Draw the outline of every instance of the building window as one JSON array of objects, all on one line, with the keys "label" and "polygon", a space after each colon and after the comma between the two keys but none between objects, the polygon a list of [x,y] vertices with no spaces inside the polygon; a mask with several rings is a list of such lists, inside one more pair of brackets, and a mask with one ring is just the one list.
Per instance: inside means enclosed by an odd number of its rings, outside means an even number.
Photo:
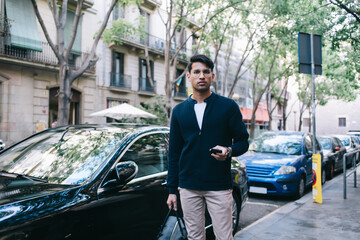
[{"label": "building window", "polygon": [[[77,31],[73,45],[71,51],[72,56],[73,60],[71,60],[74,64],[75,62],[77,57],[81,55],[81,46],[82,36],[81,37],[82,29],[82,17],[80,17],[78,25]],[[72,10],[68,10],[67,12],[67,16],[65,24],[64,33],[64,41],[65,47],[69,41],[72,34],[73,23],[75,18],[75,14]]]},{"label": "building window", "polygon": [[141,14],[144,18],[145,20],[144,25],[144,29],[146,33],[149,33],[150,31],[150,14],[144,11],[142,11]]},{"label": "building window", "polygon": [[107,100],[107,106],[105,107],[110,108],[116,106],[120,104],[126,103],[130,102],[127,100],[119,99],[115,99],[109,98]]},{"label": "building window", "polygon": [[[130,102],[128,100],[118,99],[107,98],[107,101],[106,108],[109,108],[114,107],[120,104],[126,103]],[[116,121],[115,120],[111,118],[108,118],[107,116],[106,121],[107,123],[112,122]]]},{"label": "building window", "polygon": [[310,127],[311,122],[310,119],[311,118],[303,118],[303,126],[306,127]]},{"label": "building window", "polygon": [[[6,0],[6,16],[10,21],[11,47],[17,48],[37,51],[42,52],[42,44],[39,33],[37,27],[37,22],[35,12],[32,6],[31,1],[26,1]],[[0,0],[0,13],[4,13],[4,2]]]},{"label": "building window", "polygon": [[346,118],[339,118],[339,127],[346,127]]},{"label": "building window", "polygon": [[112,52],[112,67],[110,85],[111,86],[131,89],[131,79],[129,79],[129,76],[124,75],[124,55],[123,53],[115,52],[116,51]]},{"label": "building window", "polygon": [[[180,78],[179,78],[175,85],[174,91],[174,96],[183,97],[187,97],[186,80],[186,76],[185,74]],[[176,69],[176,78],[177,78],[182,75],[184,71],[187,71],[183,69]]]},{"label": "building window", "polygon": [[113,20],[116,20],[121,18],[125,18],[125,4],[121,4],[117,3],[115,6],[114,10],[113,11]]},{"label": "building window", "polygon": [[[148,76],[148,69],[147,64],[145,59],[139,59],[139,91],[152,92],[153,92],[153,89],[150,83]],[[151,76],[154,87],[155,87],[154,74],[154,62],[152,61],[150,61],[150,66]]]},{"label": "building window", "polygon": [[186,34],[186,29],[184,28],[181,33],[180,40],[180,44],[181,50],[182,50],[186,52],[187,51],[186,44],[187,37]]}]

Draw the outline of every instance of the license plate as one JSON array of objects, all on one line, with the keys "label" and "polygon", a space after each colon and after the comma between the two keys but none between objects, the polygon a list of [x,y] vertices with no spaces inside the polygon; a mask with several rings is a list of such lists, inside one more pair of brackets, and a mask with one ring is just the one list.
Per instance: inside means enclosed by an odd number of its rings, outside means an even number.
[{"label": "license plate", "polygon": [[251,193],[266,194],[267,194],[267,188],[262,187],[258,187],[250,186],[249,192],[250,191]]}]

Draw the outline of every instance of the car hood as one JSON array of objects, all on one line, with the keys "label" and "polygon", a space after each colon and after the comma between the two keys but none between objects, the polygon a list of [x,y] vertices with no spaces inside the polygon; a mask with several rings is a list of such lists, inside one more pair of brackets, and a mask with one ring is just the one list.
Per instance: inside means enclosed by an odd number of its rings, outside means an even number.
[{"label": "car hood", "polygon": [[301,156],[295,155],[289,155],[270,153],[249,152],[248,152],[240,157],[239,156],[239,160],[244,163],[247,167],[253,165],[265,165],[275,167],[280,167],[284,165],[291,165],[294,161],[300,157]]},{"label": "car hood", "polygon": [[0,177],[0,230],[7,226],[11,226],[29,221],[55,212],[55,210],[61,210],[72,205],[72,203],[87,199],[90,197],[80,194],[81,188],[80,186],[69,186],[52,184],[20,179],[5,177]]}]

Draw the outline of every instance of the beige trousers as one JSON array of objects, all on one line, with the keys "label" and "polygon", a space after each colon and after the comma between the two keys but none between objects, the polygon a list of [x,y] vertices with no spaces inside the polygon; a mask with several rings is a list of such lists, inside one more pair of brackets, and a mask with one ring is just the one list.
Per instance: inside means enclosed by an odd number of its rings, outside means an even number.
[{"label": "beige trousers", "polygon": [[233,204],[232,190],[212,191],[198,191],[180,188],[180,197],[186,228],[188,235],[188,240],[206,240],[205,223],[205,208],[207,207],[211,217],[214,233],[217,240],[233,240],[232,231],[232,202]]}]

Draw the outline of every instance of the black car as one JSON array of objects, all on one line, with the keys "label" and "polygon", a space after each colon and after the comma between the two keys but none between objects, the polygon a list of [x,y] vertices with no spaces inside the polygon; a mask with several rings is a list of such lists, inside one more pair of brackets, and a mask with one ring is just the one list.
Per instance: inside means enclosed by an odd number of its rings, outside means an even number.
[{"label": "black car", "polygon": [[331,179],[334,177],[334,173],[343,169],[343,157],[346,152],[346,148],[345,147],[340,140],[340,139],[334,136],[320,136],[319,135],[318,140],[319,141],[323,151],[325,164],[326,174],[327,179]]},{"label": "black car", "polygon": [[[0,239],[133,239],[155,239],[168,211],[166,203],[168,192],[166,185],[167,169],[167,155],[169,130],[167,127],[126,125],[81,125],[49,129],[34,135],[4,150],[0,155]],[[232,172],[234,187],[233,191],[234,201],[233,210],[234,230],[238,225],[240,211],[247,198],[247,175],[239,162],[233,159]]]}]

